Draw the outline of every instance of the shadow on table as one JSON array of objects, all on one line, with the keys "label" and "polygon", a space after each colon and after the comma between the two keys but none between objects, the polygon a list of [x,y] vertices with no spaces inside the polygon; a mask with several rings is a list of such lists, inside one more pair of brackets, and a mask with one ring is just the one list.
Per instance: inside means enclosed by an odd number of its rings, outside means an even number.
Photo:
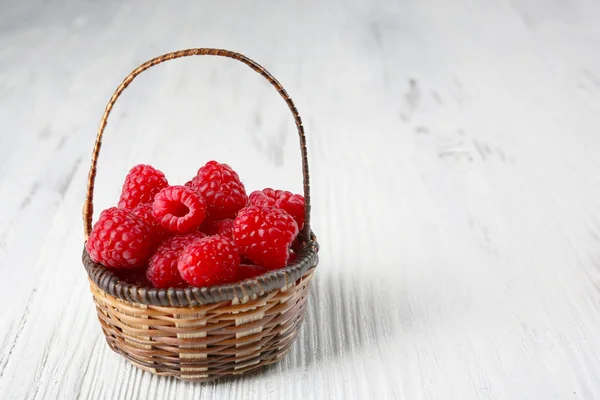
[{"label": "shadow on table", "polygon": [[354,276],[349,274],[341,276],[321,275],[317,274],[311,288],[307,312],[297,343],[292,350],[293,356],[288,358],[286,363],[290,367],[308,366],[366,351],[393,336],[397,328],[401,326],[405,329],[410,329],[411,320],[404,295],[399,293],[401,285],[394,285],[393,281],[375,278]]}]

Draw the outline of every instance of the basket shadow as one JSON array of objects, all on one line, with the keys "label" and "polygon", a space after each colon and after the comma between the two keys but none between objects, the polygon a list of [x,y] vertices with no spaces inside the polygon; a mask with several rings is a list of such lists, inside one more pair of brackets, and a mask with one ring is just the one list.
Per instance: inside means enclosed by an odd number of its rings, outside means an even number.
[{"label": "basket shadow", "polygon": [[412,321],[402,299],[389,281],[349,275],[339,276],[317,274],[311,285],[305,317],[296,342],[286,356],[277,363],[257,371],[256,375],[269,374],[297,369],[303,369],[321,366],[328,363],[334,363],[344,357],[353,357],[387,340],[391,340],[397,333],[398,326],[409,330]]},{"label": "basket shadow", "polygon": [[311,287],[306,315],[296,344],[291,351],[292,356],[287,358],[290,366],[305,367],[325,362],[330,362],[342,357],[355,355],[393,337],[398,326],[396,319],[401,316],[402,309],[388,281],[347,274],[342,276],[325,275],[321,276],[317,275]]}]

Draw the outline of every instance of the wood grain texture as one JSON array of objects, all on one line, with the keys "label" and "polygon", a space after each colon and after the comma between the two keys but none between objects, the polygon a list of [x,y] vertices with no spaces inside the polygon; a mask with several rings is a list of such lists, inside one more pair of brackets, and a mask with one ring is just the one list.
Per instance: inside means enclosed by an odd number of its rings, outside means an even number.
[{"label": "wood grain texture", "polygon": [[[594,1],[452,0],[256,2],[105,2],[5,0],[0,7],[0,378],[0,399],[249,399],[366,399],[600,399],[600,56],[599,3]],[[96,129],[107,99],[125,74],[146,59],[176,49],[201,46],[222,47],[248,54],[278,76],[304,115],[313,181],[313,226],[321,245],[319,270],[311,288],[307,318],[289,356],[269,369],[243,379],[200,385],[156,377],[136,369],[110,350],[102,337],[80,258],[82,241],[80,213],[85,194],[86,171]],[[151,163],[164,171],[172,182],[181,182],[210,157],[233,164],[249,189],[273,186],[301,192],[298,147],[287,109],[270,87],[242,66],[213,60],[192,59],[159,67],[136,80],[116,107],[105,138],[96,189],[97,210],[115,203],[125,171],[135,163]]]}]

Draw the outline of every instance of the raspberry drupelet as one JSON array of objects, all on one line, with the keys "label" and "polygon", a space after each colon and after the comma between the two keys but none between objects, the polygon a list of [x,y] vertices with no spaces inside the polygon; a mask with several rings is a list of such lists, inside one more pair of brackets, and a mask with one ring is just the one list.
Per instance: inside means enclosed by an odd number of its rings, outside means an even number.
[{"label": "raspberry drupelet", "polygon": [[178,269],[182,278],[192,286],[201,287],[230,283],[234,282],[237,277],[238,268],[240,263],[240,257],[233,243],[228,239],[218,236],[211,236],[198,240],[184,249],[178,259]]},{"label": "raspberry drupelet", "polygon": [[160,288],[178,287],[185,286],[185,282],[181,277],[177,265],[178,257],[185,248],[196,241],[206,236],[204,233],[198,232],[188,234],[172,236],[167,239],[159,246],[154,254],[150,259],[146,276],[155,287]]},{"label": "raspberry drupelet", "polygon": [[150,256],[150,230],[146,224],[127,210],[113,207],[103,211],[94,226],[86,244],[86,249],[93,260],[108,267],[119,268],[132,268],[145,264]]},{"label": "raspberry drupelet", "polygon": [[294,194],[288,191],[276,190],[270,188],[266,188],[261,191],[254,191],[249,196],[249,204],[251,205],[267,207],[276,207],[282,209],[290,214],[296,222],[300,231],[304,225],[305,214],[305,204],[304,197],[298,194]]},{"label": "raspberry drupelet", "polygon": [[150,231],[150,235],[151,247],[153,249],[171,234],[166,230],[166,229],[162,227],[154,215],[153,210],[153,206],[149,203],[145,204],[140,204],[133,209],[131,213],[141,219],[148,227]]},{"label": "raspberry drupelet", "polygon": [[246,205],[248,200],[245,189],[237,173],[228,164],[221,164],[215,161],[210,161],[200,168],[196,176],[189,182],[185,184],[197,191],[205,198],[208,208],[208,214],[211,220],[234,219],[238,211]]},{"label": "raspberry drupelet", "polygon": [[138,204],[151,203],[154,199],[155,195],[162,189],[168,186],[168,182],[164,174],[160,171],[149,165],[140,164],[133,167],[129,172],[125,179],[118,205],[119,208],[130,209],[134,209]]},{"label": "raspberry drupelet", "polygon": [[288,260],[290,247],[298,233],[298,227],[294,219],[286,212],[278,208],[250,206],[241,210],[234,222],[234,231],[233,235],[235,243],[238,247],[240,254],[245,256],[258,265],[271,269],[276,269],[284,267]]}]

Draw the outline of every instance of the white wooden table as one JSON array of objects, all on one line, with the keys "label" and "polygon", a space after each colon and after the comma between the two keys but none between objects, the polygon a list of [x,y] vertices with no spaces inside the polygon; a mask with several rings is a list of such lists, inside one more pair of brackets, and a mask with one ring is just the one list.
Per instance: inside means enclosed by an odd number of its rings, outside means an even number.
[{"label": "white wooden table", "polygon": [[[0,399],[367,399],[599,399],[600,391],[600,3],[594,0],[380,1],[242,2],[3,1],[0,11]],[[107,348],[97,321],[80,258],[83,240],[80,212],[93,139],[104,105],[122,78],[134,67],[157,54],[188,47],[221,47],[243,52],[267,67],[288,88],[306,122],[312,175],[314,228],[321,244],[321,258],[301,335],[287,358],[262,373],[222,383],[192,384],[153,376],[134,368]],[[209,158],[227,162],[239,171],[249,191],[268,186],[301,191],[300,159],[293,123],[280,97],[252,71],[230,60],[196,57],[158,67],[140,77],[118,103],[106,133],[97,182],[96,210],[115,204],[125,172],[136,163],[151,163],[164,171],[172,182],[182,182]]]}]

